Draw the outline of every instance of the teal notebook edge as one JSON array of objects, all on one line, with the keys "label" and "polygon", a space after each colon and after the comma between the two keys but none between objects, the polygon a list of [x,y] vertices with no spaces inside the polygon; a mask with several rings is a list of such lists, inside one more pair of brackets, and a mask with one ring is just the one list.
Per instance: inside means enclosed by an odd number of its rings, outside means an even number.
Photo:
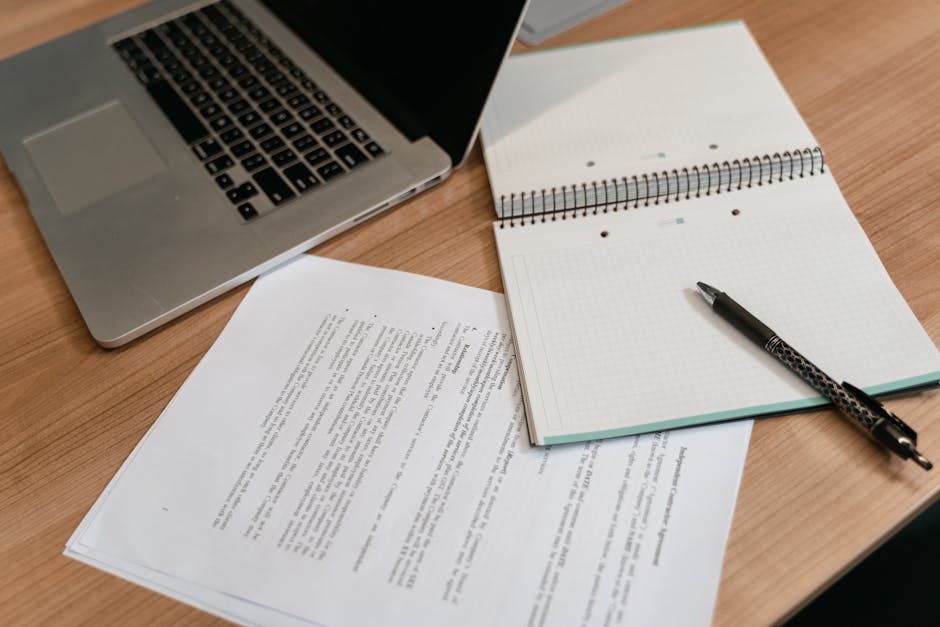
[{"label": "teal notebook edge", "polygon": [[[819,396],[808,398],[709,413],[644,424],[637,426],[593,431],[555,436],[545,436],[544,445],[566,444],[590,440],[642,434],[663,430],[719,423],[727,421],[763,417],[808,410],[833,405],[826,397]],[[940,384],[940,370],[926,374],[863,388],[865,392],[874,396],[897,393],[912,392]]]}]

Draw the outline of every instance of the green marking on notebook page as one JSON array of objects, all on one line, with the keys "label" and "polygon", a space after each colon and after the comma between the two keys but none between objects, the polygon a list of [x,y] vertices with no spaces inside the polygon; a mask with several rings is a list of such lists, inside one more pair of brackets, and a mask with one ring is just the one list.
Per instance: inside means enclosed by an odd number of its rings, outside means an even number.
[{"label": "green marking on notebook page", "polygon": [[659,152],[655,153],[651,153],[639,156],[643,160],[662,159],[666,157],[665,152]]},{"label": "green marking on notebook page", "polygon": [[679,225],[686,223],[683,217],[678,218],[670,219],[666,220],[662,220],[657,223],[659,227],[669,227]]}]

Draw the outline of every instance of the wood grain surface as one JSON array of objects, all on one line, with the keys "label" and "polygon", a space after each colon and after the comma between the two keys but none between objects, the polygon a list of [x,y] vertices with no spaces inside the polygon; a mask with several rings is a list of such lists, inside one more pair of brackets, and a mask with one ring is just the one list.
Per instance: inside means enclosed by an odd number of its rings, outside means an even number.
[{"label": "wood grain surface", "polygon": [[[87,332],[9,172],[0,165],[0,445],[0,624],[217,624],[218,619],[62,556],[63,545],[103,488],[217,336],[248,288],[243,286],[124,348],[108,352],[97,347]],[[635,0],[543,44],[541,48],[735,19],[745,20],[822,147],[845,196],[898,287],[936,344],[940,337],[940,2],[851,0],[725,1]],[[832,410],[758,421],[755,426],[724,564],[714,620],[715,625],[764,625],[782,622],[940,495],[940,470],[929,473],[892,457],[862,437]],[[328,257],[424,274],[492,290],[502,291],[490,221],[495,216],[479,147],[449,181],[311,251]],[[134,0],[0,0],[0,59],[133,6]],[[892,400],[889,406],[919,431],[923,453],[940,462],[940,392]]]}]

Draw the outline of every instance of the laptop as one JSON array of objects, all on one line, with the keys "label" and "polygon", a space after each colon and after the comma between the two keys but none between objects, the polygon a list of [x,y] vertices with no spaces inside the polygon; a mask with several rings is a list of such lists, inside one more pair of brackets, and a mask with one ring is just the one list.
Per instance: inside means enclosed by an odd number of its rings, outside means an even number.
[{"label": "laptop", "polygon": [[122,345],[327,239],[441,181],[464,161],[476,136],[484,103],[521,22],[526,0],[488,0],[461,7],[460,26],[442,16],[442,5],[423,0],[401,3],[384,0],[219,0],[211,2],[169,0],[147,4],[0,62],[0,151],[25,195],[30,210],[92,336],[104,348]]}]

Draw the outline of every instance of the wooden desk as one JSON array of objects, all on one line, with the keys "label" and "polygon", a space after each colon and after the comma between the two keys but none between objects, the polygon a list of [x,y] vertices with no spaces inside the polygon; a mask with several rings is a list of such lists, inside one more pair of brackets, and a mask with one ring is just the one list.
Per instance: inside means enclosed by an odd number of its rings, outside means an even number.
[{"label": "wooden desk", "polygon": [[[61,556],[64,543],[100,492],[211,344],[245,293],[244,286],[151,335],[113,352],[99,349],[90,338],[11,177],[0,168],[0,438],[0,621],[15,624],[93,623],[208,624],[214,618]],[[901,291],[935,342],[940,343],[940,62],[940,4],[917,0],[857,2],[852,0],[728,1],[635,0],[547,43],[551,46],[740,18],[746,21],[821,145],[845,195]],[[830,410],[756,423],[727,551],[715,616],[717,625],[761,625],[784,620],[940,495],[940,471],[927,472],[889,457]],[[494,290],[502,290],[490,223],[494,213],[479,149],[446,184],[317,248],[314,253],[334,258],[420,273]],[[0,4],[0,58],[128,8],[135,0],[8,0]],[[921,432],[921,450],[940,463],[940,392],[892,401],[891,407]]]}]

